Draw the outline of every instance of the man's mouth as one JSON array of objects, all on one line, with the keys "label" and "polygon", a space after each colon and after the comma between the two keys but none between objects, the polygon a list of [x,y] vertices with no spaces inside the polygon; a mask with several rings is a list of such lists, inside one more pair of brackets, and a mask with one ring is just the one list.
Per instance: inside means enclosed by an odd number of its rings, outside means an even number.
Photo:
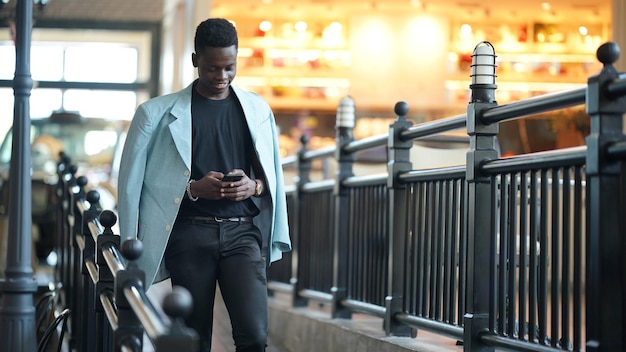
[{"label": "man's mouth", "polygon": [[220,89],[224,89],[228,87],[228,82],[217,82],[214,84],[215,88]]}]

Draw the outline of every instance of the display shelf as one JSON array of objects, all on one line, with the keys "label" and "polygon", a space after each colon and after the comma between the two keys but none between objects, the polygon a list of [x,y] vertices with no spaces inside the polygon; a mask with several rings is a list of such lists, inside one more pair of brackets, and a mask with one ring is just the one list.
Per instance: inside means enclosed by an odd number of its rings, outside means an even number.
[{"label": "display shelf", "polygon": [[312,109],[331,110],[336,108],[340,99],[347,94],[349,86],[349,79],[343,78],[278,77],[237,76],[237,85],[246,89],[254,91],[263,96],[274,109],[292,109],[296,108],[305,109]]},{"label": "display shelf", "polygon": [[[553,55],[545,54],[517,54],[505,53],[503,54],[497,54],[496,61],[497,68],[496,73],[498,77],[506,81],[516,81],[521,80],[541,82],[559,81],[568,82],[566,81],[577,82],[584,81],[587,77],[600,71],[602,67],[601,63],[592,55],[576,54],[557,54]],[[462,76],[468,77],[471,73],[471,54],[467,54],[449,53],[448,72],[451,77],[458,79]]]},{"label": "display shelf", "polygon": [[496,97],[499,103],[522,99],[539,94],[579,87],[585,84],[589,77],[601,71],[602,65],[595,56],[596,48],[606,40],[607,26],[597,24],[549,23],[534,21],[479,23],[466,23],[457,21],[452,23],[452,38],[448,60],[448,73],[445,84],[448,104],[466,104],[469,98],[469,89],[473,48],[484,39],[488,41],[494,46],[496,57],[496,82],[497,86]]},{"label": "display shelf", "polygon": [[328,110],[335,109],[339,99],[348,92],[350,84],[348,75],[350,64],[350,52],[339,47],[326,44],[319,40],[306,40],[296,41],[289,39],[282,40],[275,38],[246,38],[240,42],[237,84],[247,89],[255,91],[264,97],[274,109],[291,109],[295,108]]}]

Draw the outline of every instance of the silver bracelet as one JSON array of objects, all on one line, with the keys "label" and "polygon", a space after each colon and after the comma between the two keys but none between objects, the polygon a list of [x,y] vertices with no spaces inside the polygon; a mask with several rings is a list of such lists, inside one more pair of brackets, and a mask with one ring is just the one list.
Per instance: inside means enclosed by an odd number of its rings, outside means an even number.
[{"label": "silver bracelet", "polygon": [[186,191],[187,195],[190,200],[195,202],[196,201],[200,198],[198,197],[193,197],[191,191],[190,186],[192,182],[196,182],[194,181],[196,180],[190,179],[186,186]]}]

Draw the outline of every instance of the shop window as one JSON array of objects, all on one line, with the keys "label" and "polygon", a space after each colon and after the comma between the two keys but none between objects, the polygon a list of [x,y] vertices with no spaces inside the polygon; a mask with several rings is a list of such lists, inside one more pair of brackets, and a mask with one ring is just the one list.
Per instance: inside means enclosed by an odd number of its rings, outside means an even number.
[{"label": "shop window", "polygon": [[48,45],[42,43],[42,44],[33,45],[31,49],[31,74],[34,81],[59,81],[63,79],[63,47]]},{"label": "shop window", "polygon": [[115,119],[123,119],[127,120],[131,119],[136,107],[137,95],[134,91],[115,91],[93,90],[70,89],[64,92],[64,109],[71,111],[75,111],[86,117],[99,117]]},{"label": "shop window", "polygon": [[66,81],[89,82],[104,82],[131,83],[137,81],[138,65],[138,53],[136,48],[128,47],[122,47],[110,44],[87,44],[83,45],[66,47],[65,54],[64,76]]}]

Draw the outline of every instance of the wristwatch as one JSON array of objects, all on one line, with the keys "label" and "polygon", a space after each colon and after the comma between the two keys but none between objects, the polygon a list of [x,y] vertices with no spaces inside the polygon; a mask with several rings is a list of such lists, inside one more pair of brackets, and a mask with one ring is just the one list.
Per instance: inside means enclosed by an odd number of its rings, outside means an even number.
[{"label": "wristwatch", "polygon": [[262,183],[260,181],[256,180],[253,181],[256,183],[254,196],[256,197],[260,197],[262,194]]}]

